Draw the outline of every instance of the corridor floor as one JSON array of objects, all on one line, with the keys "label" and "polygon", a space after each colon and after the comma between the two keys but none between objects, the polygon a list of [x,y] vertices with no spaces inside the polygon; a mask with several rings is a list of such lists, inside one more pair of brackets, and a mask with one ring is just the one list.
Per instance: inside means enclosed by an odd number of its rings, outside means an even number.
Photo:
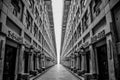
[{"label": "corridor floor", "polygon": [[63,65],[58,64],[56,65],[49,70],[44,74],[36,79],[34,80],[80,80],[78,78],[73,75],[62,66]]}]

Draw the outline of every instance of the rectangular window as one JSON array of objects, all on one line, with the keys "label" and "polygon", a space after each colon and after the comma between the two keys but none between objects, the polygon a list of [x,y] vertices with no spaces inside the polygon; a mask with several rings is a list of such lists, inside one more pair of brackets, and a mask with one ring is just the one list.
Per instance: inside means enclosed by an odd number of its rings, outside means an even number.
[{"label": "rectangular window", "polygon": [[39,38],[38,40],[40,43],[41,39],[41,35],[42,35],[40,31],[39,32]]},{"label": "rectangular window", "polygon": [[102,2],[102,0],[94,0],[96,5],[99,6]]},{"label": "rectangular window", "polygon": [[27,10],[26,17],[26,21],[27,29],[30,30],[31,34],[32,32],[32,28],[33,20],[29,12]]},{"label": "rectangular window", "polygon": [[31,39],[25,32],[24,34],[24,38],[30,43],[31,43]]},{"label": "rectangular window", "polygon": [[82,36],[81,35],[81,30],[82,32],[81,27],[81,23],[79,23],[78,27],[77,31],[78,29],[78,37]]},{"label": "rectangular window", "polygon": [[100,6],[102,2],[102,0],[94,0],[92,1],[91,1],[90,5],[91,17],[91,21],[92,21],[99,15],[100,11]]},{"label": "rectangular window", "polygon": [[11,3],[14,7],[13,14],[16,16],[18,16],[18,12],[20,12],[20,8],[18,4],[19,4],[19,0],[11,0]]},{"label": "rectangular window", "polygon": [[36,7],[35,10],[35,19],[37,19],[39,15],[39,13]]},{"label": "rectangular window", "polygon": [[34,7],[35,3],[34,0],[29,0],[29,8],[33,9],[32,10],[32,13],[34,13]]},{"label": "rectangular window", "polygon": [[7,17],[6,23],[7,27],[8,27],[13,30],[19,35],[21,35],[21,30],[18,26],[18,25],[14,23],[11,19]]},{"label": "rectangular window", "polygon": [[33,40],[33,44],[36,48],[37,47],[37,43],[34,41]]},{"label": "rectangular window", "polygon": [[85,3],[84,5],[85,1],[86,0],[82,0],[80,1],[81,9],[81,13],[82,13],[85,7]]},{"label": "rectangular window", "polygon": [[38,28],[34,22],[34,37],[37,38],[38,30]]},{"label": "rectangular window", "polygon": [[94,18],[93,15],[93,1],[91,1],[90,4],[90,13],[91,21],[92,23]]},{"label": "rectangular window", "polygon": [[39,21],[39,27],[41,27],[42,21],[40,16]]},{"label": "rectangular window", "polygon": [[40,14],[41,14],[43,10],[42,7],[42,5],[39,6]]},{"label": "rectangular window", "polygon": [[106,23],[106,17],[103,18],[103,19],[99,21],[99,24],[98,22],[92,30],[94,36],[101,28],[105,27]]},{"label": "rectangular window", "polygon": [[23,17],[24,5],[22,1],[20,0],[11,0],[11,4],[13,5],[14,9],[13,8],[13,13],[22,23]]},{"label": "rectangular window", "polygon": [[82,19],[82,32],[84,32],[88,27],[88,11],[86,11],[86,12]]}]

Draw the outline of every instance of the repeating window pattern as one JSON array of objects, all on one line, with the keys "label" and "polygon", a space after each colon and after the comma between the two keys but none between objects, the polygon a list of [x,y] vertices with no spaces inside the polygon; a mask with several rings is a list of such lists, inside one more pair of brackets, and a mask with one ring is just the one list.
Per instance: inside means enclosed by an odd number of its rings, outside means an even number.
[{"label": "repeating window pattern", "polygon": [[[44,19],[48,19],[49,16],[45,16],[49,14],[47,14],[47,10],[45,11],[43,10],[46,10],[42,8],[44,8],[43,6],[45,5],[41,2],[44,0],[27,0],[28,3],[26,4],[24,4],[24,0],[9,0],[11,1],[10,5],[12,5],[12,11],[13,15],[15,15],[22,23],[23,21],[23,17],[25,22],[24,25],[25,23],[25,30],[26,30],[31,33],[32,33],[35,38],[42,44],[44,45],[42,46],[45,46],[48,51],[51,51],[51,49],[49,45],[50,44],[51,46],[51,42],[46,40],[50,40],[49,36],[52,36],[47,33],[51,33],[46,30],[47,29],[49,28],[49,21],[43,20],[43,15],[45,15],[44,18]],[[25,31],[24,38],[25,36],[28,40],[28,37],[30,37],[31,39],[30,44],[32,40],[32,39],[31,36],[30,36],[26,36],[27,34]],[[34,45],[39,45],[35,42]],[[50,6],[47,8],[51,8],[51,6]],[[44,29],[40,31],[39,29]],[[46,27],[48,28],[44,28],[44,26]],[[25,6],[28,5],[28,7]],[[51,13],[50,13],[51,15],[53,14]],[[35,22],[34,20],[35,17]],[[37,20],[37,25],[36,23]],[[37,2],[37,6],[36,4]],[[30,9],[30,13],[29,11]],[[43,12],[44,14],[42,14]],[[36,47],[38,46],[34,46]]]}]

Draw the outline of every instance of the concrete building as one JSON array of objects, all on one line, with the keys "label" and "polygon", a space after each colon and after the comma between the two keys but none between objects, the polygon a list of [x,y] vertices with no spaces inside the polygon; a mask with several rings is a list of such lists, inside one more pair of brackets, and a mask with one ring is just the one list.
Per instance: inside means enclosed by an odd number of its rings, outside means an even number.
[{"label": "concrete building", "polygon": [[[66,22],[63,17],[63,22],[65,21],[65,31],[63,28],[62,31],[65,32],[61,35],[66,37],[62,38],[61,53],[61,64],[62,64],[68,68],[73,72],[79,76],[86,80],[119,80],[120,78],[120,32],[119,34],[120,28],[119,29],[120,21],[120,0],[71,0],[70,3],[71,1],[69,12],[67,15],[68,17]],[[66,15],[67,14],[62,14],[64,15],[62,16]],[[64,28],[64,26],[61,27]],[[64,0],[66,1],[68,0]]]},{"label": "concrete building", "polygon": [[61,48],[60,53],[62,56],[61,52],[62,54],[63,43],[64,45],[64,39],[66,32],[67,21],[69,12],[70,4],[71,4],[71,0],[64,0],[63,15],[62,27],[61,36],[62,34],[61,39]]},{"label": "concrete building", "polygon": [[[28,80],[33,77],[37,75],[39,73],[41,73],[48,68],[56,63],[57,54],[56,49],[56,44],[55,40],[54,27],[52,12],[52,8],[48,9],[46,2],[48,1],[48,0],[0,0],[0,80]],[[51,4],[49,6],[51,7],[52,6]],[[50,0],[49,1],[51,3],[51,1]],[[49,12],[50,9],[50,14]],[[51,27],[52,25],[52,29]]]}]

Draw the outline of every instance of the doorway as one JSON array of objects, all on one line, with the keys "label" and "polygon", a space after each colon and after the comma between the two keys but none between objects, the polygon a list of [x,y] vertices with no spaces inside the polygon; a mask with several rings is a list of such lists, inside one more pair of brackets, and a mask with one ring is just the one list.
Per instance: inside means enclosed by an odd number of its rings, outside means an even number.
[{"label": "doorway", "polygon": [[26,73],[30,72],[28,71],[29,67],[28,68],[29,65],[29,56],[28,52],[24,52],[24,72]]},{"label": "doorway", "polygon": [[90,51],[87,51],[86,54],[86,61],[87,69],[87,73],[91,72],[90,71]]},{"label": "doorway", "polygon": [[108,66],[108,62],[107,53],[107,45],[106,44],[99,47],[97,47],[97,58],[98,64],[97,62],[98,66],[98,71],[99,73],[98,80],[109,80]]},{"label": "doorway", "polygon": [[6,45],[5,48],[5,54],[4,65],[3,76],[3,80],[15,80],[15,71],[16,67],[15,69],[16,64],[16,60],[17,48],[13,47],[9,45]]}]

